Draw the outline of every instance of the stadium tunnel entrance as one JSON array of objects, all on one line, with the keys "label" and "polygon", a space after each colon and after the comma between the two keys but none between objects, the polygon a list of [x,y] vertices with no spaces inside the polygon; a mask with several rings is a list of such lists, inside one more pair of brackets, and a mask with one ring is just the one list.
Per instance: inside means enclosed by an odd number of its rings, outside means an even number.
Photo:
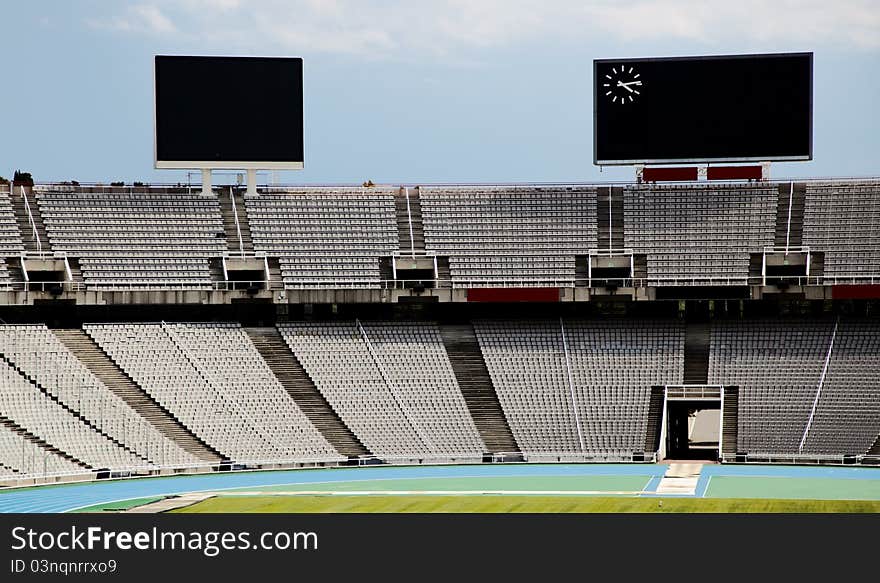
[{"label": "stadium tunnel entrance", "polygon": [[720,452],[722,413],[721,389],[689,387],[667,387],[664,420],[661,439],[661,459],[697,460],[716,461],[720,459]]}]

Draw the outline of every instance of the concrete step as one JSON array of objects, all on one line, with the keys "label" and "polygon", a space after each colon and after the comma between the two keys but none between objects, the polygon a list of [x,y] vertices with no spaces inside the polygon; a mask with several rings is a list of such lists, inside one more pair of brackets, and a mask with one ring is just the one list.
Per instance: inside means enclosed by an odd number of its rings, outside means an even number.
[{"label": "concrete step", "polygon": [[245,328],[245,331],[278,380],[311,422],[340,454],[352,457],[370,455],[369,451],[345,424],[321,393],[284,340],[279,331],[274,328]]},{"label": "concrete step", "polygon": [[193,433],[169,411],[157,402],[117,365],[93,340],[83,329],[54,329],[53,333],[99,380],[149,422],[161,433],[187,451],[200,459],[210,463],[220,462],[223,456]]}]

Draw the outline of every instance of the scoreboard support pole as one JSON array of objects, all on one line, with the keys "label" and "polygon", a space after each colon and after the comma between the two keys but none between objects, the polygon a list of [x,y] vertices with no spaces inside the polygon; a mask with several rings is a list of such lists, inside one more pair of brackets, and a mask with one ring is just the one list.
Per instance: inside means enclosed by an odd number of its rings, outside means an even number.
[{"label": "scoreboard support pole", "polygon": [[[202,186],[200,194],[206,196],[213,195],[212,174],[212,168],[201,168],[201,186]],[[257,168],[250,168],[246,169],[247,179],[246,194],[255,196],[258,194],[257,189]]]},{"label": "scoreboard support pole", "polygon": [[202,180],[201,178],[202,188],[201,195],[207,196],[213,194],[211,168],[202,168],[201,170]]},{"label": "scoreboard support pole", "polygon": [[247,187],[246,194],[257,196],[256,184],[257,178],[256,169],[247,169]]}]

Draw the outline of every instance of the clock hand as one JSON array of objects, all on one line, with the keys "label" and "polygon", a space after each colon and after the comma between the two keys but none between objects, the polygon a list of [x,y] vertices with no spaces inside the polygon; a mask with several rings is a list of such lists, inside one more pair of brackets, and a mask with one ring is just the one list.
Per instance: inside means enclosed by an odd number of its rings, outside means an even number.
[{"label": "clock hand", "polygon": [[625,84],[619,81],[618,82],[617,86],[622,87],[628,91],[632,93],[635,91],[629,87],[628,84]]},{"label": "clock hand", "polygon": [[625,83],[621,83],[622,86],[637,85],[641,86],[643,82],[639,81],[630,81],[632,82]]}]

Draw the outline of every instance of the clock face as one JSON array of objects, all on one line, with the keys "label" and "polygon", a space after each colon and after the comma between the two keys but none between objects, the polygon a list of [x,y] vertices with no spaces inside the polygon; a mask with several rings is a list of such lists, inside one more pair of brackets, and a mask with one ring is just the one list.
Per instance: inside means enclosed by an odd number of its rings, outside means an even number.
[{"label": "clock face", "polygon": [[610,102],[623,105],[635,102],[640,97],[642,88],[642,83],[639,72],[632,66],[625,64],[611,66],[601,78],[602,88],[602,92]]}]

